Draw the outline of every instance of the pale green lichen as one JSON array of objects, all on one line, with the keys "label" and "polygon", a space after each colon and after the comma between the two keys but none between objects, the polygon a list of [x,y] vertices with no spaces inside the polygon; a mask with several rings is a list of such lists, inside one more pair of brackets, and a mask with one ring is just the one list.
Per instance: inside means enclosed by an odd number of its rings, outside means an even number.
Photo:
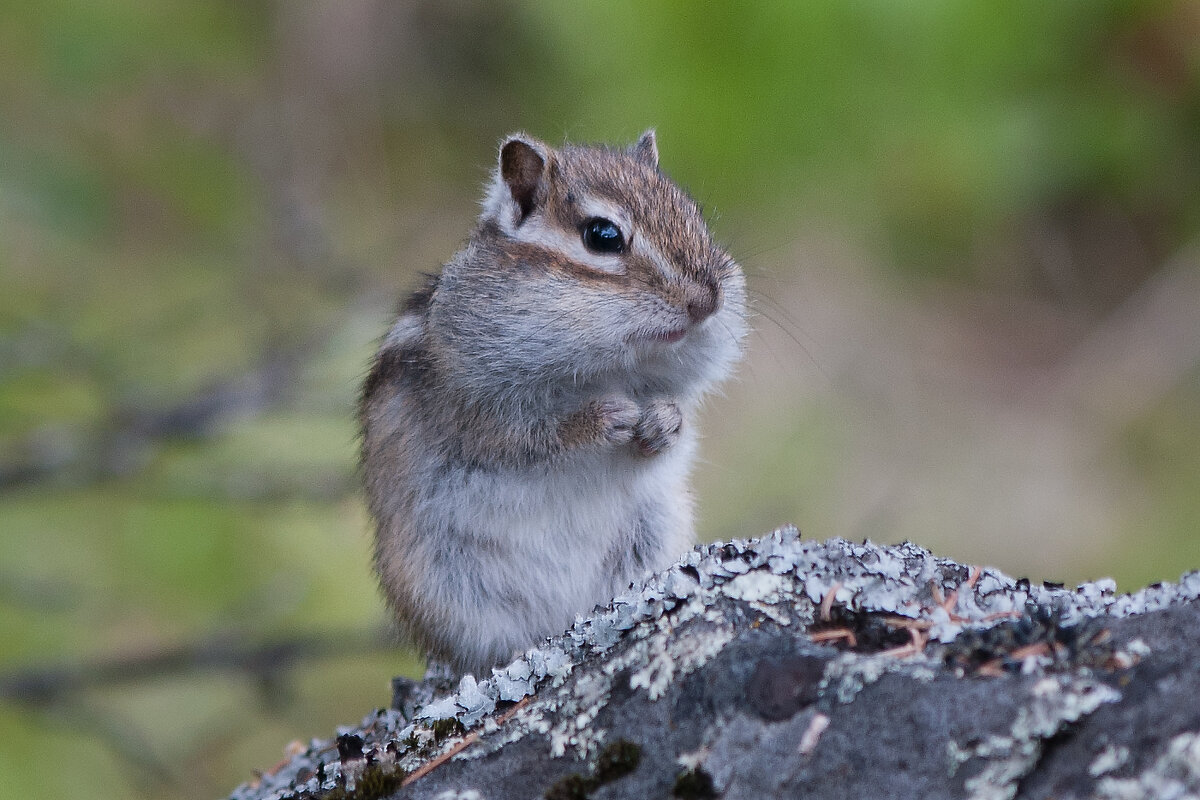
[{"label": "pale green lichen", "polygon": [[1163,755],[1148,769],[1138,776],[1126,779],[1104,778],[1097,784],[1096,797],[1100,800],[1141,800],[1146,797],[1158,800],[1197,800],[1200,796],[1200,733],[1182,733],[1172,739]]},{"label": "pale green lichen", "polygon": [[1119,692],[1105,684],[1091,679],[1066,676],[1054,676],[1041,679],[1032,687],[1030,702],[1019,709],[1006,735],[988,736],[973,747],[954,746],[954,752],[948,753],[952,761],[961,760],[964,753],[969,758],[980,758],[985,762],[980,772],[966,781],[964,787],[972,800],[1010,800],[1015,796],[1019,782],[1036,764],[1046,740],[1067,724],[1086,716],[1105,703],[1117,702],[1121,696]]}]

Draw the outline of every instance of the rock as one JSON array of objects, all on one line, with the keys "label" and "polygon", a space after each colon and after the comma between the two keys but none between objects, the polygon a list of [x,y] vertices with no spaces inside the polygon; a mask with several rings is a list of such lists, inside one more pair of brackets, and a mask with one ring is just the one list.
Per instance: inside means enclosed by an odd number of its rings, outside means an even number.
[{"label": "rock", "polygon": [[235,800],[338,797],[455,798],[825,798],[1200,798],[1200,573],[1120,597],[1109,579],[1066,590],[936,558],[918,546],[801,541],[795,528],[784,528],[760,539],[708,544],[484,680],[462,677],[457,690],[432,698],[410,720],[395,710],[379,710],[332,741],[318,741],[274,772],[233,792]]}]

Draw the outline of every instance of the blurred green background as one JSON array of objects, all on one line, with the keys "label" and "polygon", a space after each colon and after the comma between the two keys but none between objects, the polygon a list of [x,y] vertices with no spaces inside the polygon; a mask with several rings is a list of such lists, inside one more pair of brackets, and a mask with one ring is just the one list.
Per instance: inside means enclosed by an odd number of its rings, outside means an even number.
[{"label": "blurred green background", "polygon": [[665,169],[694,192],[749,275],[756,315],[740,377],[709,405],[697,482],[703,538],[751,536],[792,521],[810,538],[913,539],[940,554],[1022,575],[1071,582],[1112,574],[1126,590],[1200,565],[1200,2],[1079,0],[996,3],[878,0],[730,3],[384,2],[380,0],[38,1],[0,3],[0,708],[0,784],[9,797],[216,797],[278,760],[287,741],[325,735],[388,701],[388,677],[421,670],[419,658],[392,643],[368,565],[369,526],[356,486],[353,411],[357,386],[398,295],[451,255],[468,231],[499,138],[519,128],[549,140],[625,142],[656,126]]}]

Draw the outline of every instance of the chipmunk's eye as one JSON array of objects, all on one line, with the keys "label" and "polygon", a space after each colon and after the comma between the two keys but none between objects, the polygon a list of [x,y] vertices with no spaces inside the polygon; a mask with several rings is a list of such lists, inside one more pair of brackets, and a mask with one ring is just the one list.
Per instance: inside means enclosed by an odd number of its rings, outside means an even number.
[{"label": "chipmunk's eye", "polygon": [[618,253],[624,250],[626,242],[622,232],[616,224],[608,219],[600,217],[594,217],[585,221],[582,228],[582,240],[585,247],[593,253],[604,254]]}]

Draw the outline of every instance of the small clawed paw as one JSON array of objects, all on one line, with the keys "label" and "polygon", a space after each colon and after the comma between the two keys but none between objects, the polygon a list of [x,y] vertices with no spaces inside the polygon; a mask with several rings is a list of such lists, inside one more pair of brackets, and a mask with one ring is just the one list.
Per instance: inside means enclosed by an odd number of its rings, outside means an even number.
[{"label": "small clawed paw", "polygon": [[645,408],[633,431],[633,437],[640,453],[646,456],[654,456],[673,445],[678,440],[683,421],[682,413],[675,403],[664,401],[654,401]]},{"label": "small clawed paw", "polygon": [[597,401],[594,406],[596,418],[600,426],[601,439],[615,445],[626,444],[634,438],[634,432],[641,416],[641,411],[634,401],[624,396],[612,396]]}]

